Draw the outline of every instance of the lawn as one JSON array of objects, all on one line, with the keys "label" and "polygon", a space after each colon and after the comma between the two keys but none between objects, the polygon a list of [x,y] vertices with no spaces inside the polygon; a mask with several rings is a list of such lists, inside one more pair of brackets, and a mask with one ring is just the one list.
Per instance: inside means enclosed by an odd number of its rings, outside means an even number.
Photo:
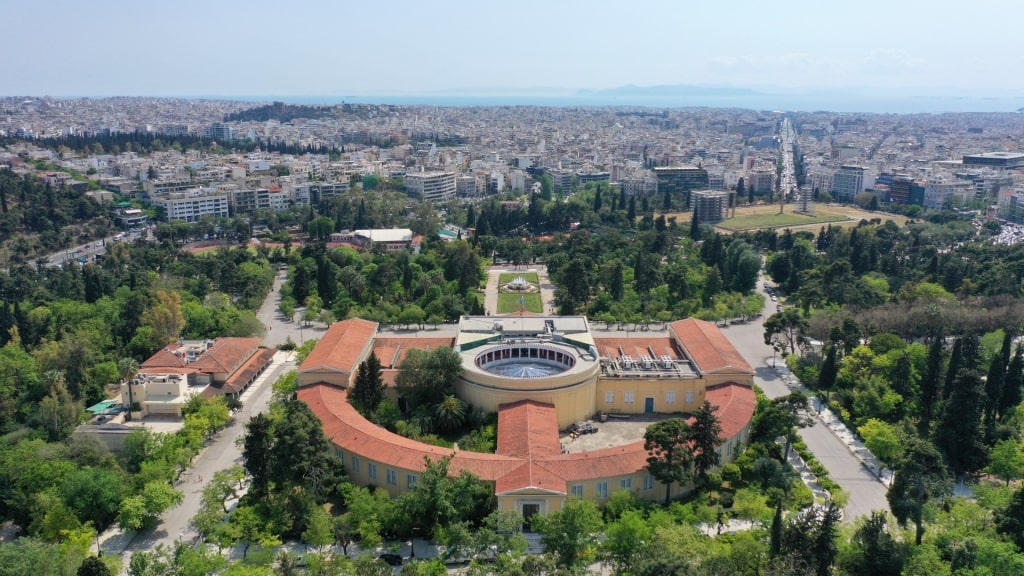
[{"label": "lawn", "polygon": [[502,286],[512,282],[517,277],[522,276],[526,281],[535,285],[539,285],[539,278],[537,272],[525,272],[523,273],[507,273],[499,275],[499,285]]},{"label": "lawn", "polygon": [[500,293],[498,296],[498,314],[504,314],[516,312],[520,311],[520,298],[524,296],[525,302],[525,310],[529,312],[538,313],[543,313],[543,305],[540,293],[515,294],[517,293]]},{"label": "lawn", "polygon": [[791,227],[848,221],[849,217],[845,215],[820,210],[816,210],[811,214],[802,214],[790,212],[781,213],[753,214],[741,215],[726,220],[718,224],[719,228],[730,231],[742,231],[769,228]]}]

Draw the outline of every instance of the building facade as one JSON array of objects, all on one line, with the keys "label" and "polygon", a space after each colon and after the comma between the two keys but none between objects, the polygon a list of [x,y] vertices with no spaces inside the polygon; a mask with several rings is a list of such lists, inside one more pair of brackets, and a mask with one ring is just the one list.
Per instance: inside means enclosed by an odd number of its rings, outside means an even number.
[{"label": "building facade", "polygon": [[691,207],[690,193],[694,190],[709,188],[709,175],[705,169],[694,166],[679,166],[675,167],[659,167],[653,169],[658,183],[658,195],[670,194],[676,201],[683,198],[686,210]]},{"label": "building facade", "polygon": [[457,189],[455,173],[450,172],[421,172],[405,174],[405,185],[407,192],[410,196],[434,203],[442,203],[447,202],[455,198]]},{"label": "building facade", "polygon": [[692,191],[693,207],[694,216],[698,218],[698,222],[703,223],[715,223],[726,219],[730,205],[731,192],[711,190]]},{"label": "building facade", "polygon": [[164,208],[168,220],[183,220],[189,223],[196,223],[204,216],[210,216],[214,218],[225,218],[229,216],[230,210],[229,194],[209,189],[200,188],[183,192],[171,193],[153,197],[151,202],[155,205]]},{"label": "building facade", "polygon": [[858,194],[864,190],[864,176],[865,168],[858,166],[844,165],[833,175],[832,184],[832,194],[834,199],[840,202],[852,203]]},{"label": "building facade", "polygon": [[[592,451],[566,452],[559,432],[574,423],[604,414],[613,416],[693,413],[708,399],[716,408],[724,441],[719,451],[723,463],[730,461],[747,435],[755,404],[753,370],[714,324],[690,318],[671,324],[665,336],[601,337],[592,335],[586,317],[514,316],[462,317],[455,338],[379,337],[375,323],[355,318],[333,324],[300,367],[298,399],[307,403],[323,424],[335,455],[343,461],[354,483],[379,486],[395,497],[414,486],[425,467],[424,460],[451,456],[451,473],[468,471],[493,484],[499,509],[519,512],[526,518],[560,510],[568,497],[580,497],[602,502],[622,488],[647,499],[663,496],[665,487],[656,483],[646,470],[648,454],[642,440]],[[383,365],[385,382],[393,381],[398,366],[408,349],[428,349],[450,345],[461,355],[464,373],[456,384],[456,394],[475,407],[498,414],[497,453],[479,453],[424,444],[393,434],[362,417],[347,400],[347,389],[352,385],[360,363],[373,351]]]}]

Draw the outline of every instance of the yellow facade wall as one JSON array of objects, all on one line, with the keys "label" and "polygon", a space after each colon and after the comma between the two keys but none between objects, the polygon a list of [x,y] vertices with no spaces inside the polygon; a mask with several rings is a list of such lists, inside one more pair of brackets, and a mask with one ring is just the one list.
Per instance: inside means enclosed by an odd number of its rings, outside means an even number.
[{"label": "yellow facade wall", "polygon": [[497,412],[500,405],[528,399],[555,405],[559,429],[567,429],[572,423],[592,418],[598,412],[595,403],[596,378],[592,377],[575,386],[548,391],[492,389],[464,380],[457,381],[456,393],[464,401],[487,412]]},{"label": "yellow facade wall", "polygon": [[643,414],[646,410],[648,397],[653,399],[653,412],[660,413],[686,412],[691,413],[698,409],[704,400],[706,386],[704,379],[653,379],[631,378],[600,378],[597,384],[596,408],[601,413]]}]

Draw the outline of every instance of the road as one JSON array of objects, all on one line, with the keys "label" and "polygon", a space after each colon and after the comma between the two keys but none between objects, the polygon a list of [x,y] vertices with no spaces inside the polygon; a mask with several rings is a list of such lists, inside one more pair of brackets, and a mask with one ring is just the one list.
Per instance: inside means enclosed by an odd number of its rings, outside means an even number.
[{"label": "road", "polygon": [[[869,515],[871,511],[881,509],[888,510],[888,504],[885,498],[886,488],[854,455],[846,444],[837,437],[824,423],[816,419],[814,426],[800,430],[800,435],[809,449],[828,471],[832,479],[849,494],[849,500],[844,509],[846,522],[861,516]],[[774,310],[776,303],[766,300],[766,307],[762,317],[748,323],[728,326],[722,330],[755,370],[755,381],[770,399],[786,395],[792,392],[771,366],[773,360],[783,361],[774,357],[772,348],[763,342],[763,322]]]},{"label": "road", "polygon": [[126,232],[122,237],[113,236],[76,246],[46,256],[47,265],[54,267],[84,258],[88,261],[94,261],[96,256],[105,253],[107,246],[120,241],[132,242],[139,238],[146,239],[148,233],[145,229],[141,231]]},{"label": "road", "polygon": [[[242,395],[243,408],[235,414],[234,422],[218,434],[195,459],[192,466],[183,474],[177,486],[185,495],[183,502],[178,506],[166,512],[157,527],[132,534],[122,534],[116,529],[109,530],[100,537],[102,550],[107,553],[123,554],[126,566],[132,552],[152,550],[158,544],[172,545],[179,539],[191,541],[196,535],[189,525],[191,518],[199,511],[202,489],[215,473],[242,462],[240,448],[236,441],[245,434],[245,425],[251,417],[268,409],[272,394],[272,383],[289,370],[295,369],[291,353],[279,352],[275,357],[272,364]],[[276,312],[280,287],[285,279],[280,275],[275,280],[273,291],[267,296],[257,316],[270,328],[263,339],[264,345],[273,346],[283,341],[287,336],[298,332],[297,323],[284,321]]]}]

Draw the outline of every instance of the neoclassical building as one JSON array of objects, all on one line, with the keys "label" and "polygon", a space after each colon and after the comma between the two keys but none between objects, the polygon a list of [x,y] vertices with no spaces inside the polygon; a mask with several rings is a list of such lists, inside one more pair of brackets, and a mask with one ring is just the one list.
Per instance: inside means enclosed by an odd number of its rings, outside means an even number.
[{"label": "neoclassical building", "polygon": [[[299,368],[299,399],[307,403],[323,423],[324,430],[354,483],[380,487],[395,496],[415,485],[424,467],[424,460],[452,456],[450,472],[469,471],[494,485],[499,509],[520,511],[524,517],[560,510],[568,496],[603,501],[618,489],[630,489],[645,498],[657,498],[665,492],[645,470],[647,454],[641,441],[592,451],[565,453],[559,433],[575,422],[607,415],[692,413],[707,399],[716,407],[724,441],[719,450],[724,463],[732,459],[739,444],[745,441],[754,409],[753,370],[715,324],[694,319],[673,322],[665,332],[634,332],[626,336],[602,337],[592,332],[585,316],[535,316],[462,317],[455,337],[380,337],[377,324],[356,318],[333,324]],[[399,364],[409,349],[429,350],[441,346],[453,347],[462,357],[464,373],[456,385],[456,395],[472,405],[498,414],[497,451],[489,454],[450,449],[420,443],[389,432],[362,417],[347,401],[347,389],[353,384],[359,364],[373,351],[383,364],[385,381],[392,385]]]}]

